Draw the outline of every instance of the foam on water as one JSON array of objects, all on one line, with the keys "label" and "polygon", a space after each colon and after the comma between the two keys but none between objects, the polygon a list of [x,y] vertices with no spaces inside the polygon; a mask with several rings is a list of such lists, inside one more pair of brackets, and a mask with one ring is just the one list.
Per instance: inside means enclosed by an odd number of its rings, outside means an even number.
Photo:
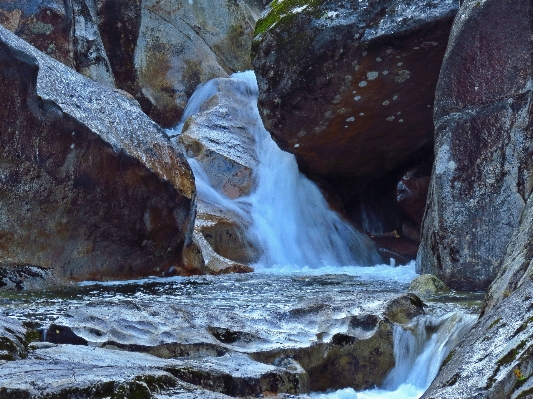
[{"label": "foam on water", "polygon": [[451,350],[472,327],[476,320],[476,316],[469,314],[455,312],[445,314],[441,316],[428,315],[414,319],[406,329],[394,324],[393,330],[395,366],[386,378],[381,388],[358,392],[350,388],[328,393],[311,394],[311,397],[317,399],[418,399],[425,391],[436,376],[442,363]]},{"label": "foam on water", "polygon": [[[278,147],[264,127],[256,106],[258,91],[257,83],[253,71],[232,74],[232,78],[246,83],[250,89],[250,102],[253,102],[254,122],[248,128],[255,139],[258,165],[254,172],[256,183],[255,189],[248,197],[232,200],[226,197],[211,186],[208,178],[199,163],[192,159],[189,160],[194,172],[198,189],[198,198],[204,201],[236,212],[252,221],[248,230],[249,237],[260,246],[263,251],[262,257],[254,267],[257,271],[277,273],[311,271],[331,273],[332,269],[343,266],[377,265],[381,260],[371,240],[365,235],[356,230],[336,213],[330,209],[322,194],[316,185],[299,172],[294,155],[283,151]],[[186,119],[200,110],[201,105],[216,93],[217,87],[211,81],[199,87],[187,105],[182,122],[169,134],[174,135],[180,134]]]}]

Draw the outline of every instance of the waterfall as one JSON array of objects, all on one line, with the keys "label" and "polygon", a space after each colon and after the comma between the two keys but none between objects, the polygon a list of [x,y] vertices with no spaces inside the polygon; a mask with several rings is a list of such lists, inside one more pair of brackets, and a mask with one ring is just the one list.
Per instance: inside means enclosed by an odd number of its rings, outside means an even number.
[{"label": "waterfall", "polygon": [[[233,74],[231,78],[244,82],[249,86],[250,100],[253,104],[253,126],[246,126],[255,138],[258,165],[254,172],[256,187],[250,195],[234,200],[229,199],[210,185],[208,177],[200,164],[193,159],[189,160],[195,176],[199,199],[235,211],[251,222],[247,233],[253,241],[258,243],[263,251],[262,257],[254,267],[260,271],[279,269],[300,270],[304,268],[312,268],[378,264],[381,260],[373,244],[368,237],[355,229],[330,208],[317,186],[299,172],[294,155],[283,151],[278,147],[264,127],[256,106],[258,90],[255,74],[251,71]],[[199,87],[190,100],[185,110],[182,122],[169,134],[173,136],[180,134],[186,119],[200,110],[201,105],[216,93],[216,85],[208,82]]]},{"label": "waterfall", "polygon": [[453,312],[440,316],[428,315],[415,318],[410,324],[403,326],[394,325],[393,332],[395,366],[387,376],[381,388],[357,392],[350,388],[326,394],[312,394],[313,399],[418,399],[429,386],[437,374],[441,365],[452,349],[466,333],[470,330],[477,319],[475,315]]}]

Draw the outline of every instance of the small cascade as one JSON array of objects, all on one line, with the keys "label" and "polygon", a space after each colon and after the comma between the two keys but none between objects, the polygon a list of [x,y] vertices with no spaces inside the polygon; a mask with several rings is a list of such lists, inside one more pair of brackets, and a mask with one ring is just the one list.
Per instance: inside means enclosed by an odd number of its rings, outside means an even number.
[{"label": "small cascade", "polygon": [[[265,129],[256,106],[258,90],[255,74],[251,71],[235,74],[231,77],[246,83],[250,89],[250,102],[254,103],[253,111],[255,123],[247,127],[256,140],[256,155],[259,164],[254,173],[256,184],[255,188],[249,196],[232,200],[220,193],[210,185],[208,177],[200,164],[193,159],[188,159],[195,175],[199,199],[235,212],[250,222],[248,233],[253,241],[258,243],[263,251],[262,257],[254,267],[259,271],[272,271],[281,267],[297,271],[306,268],[330,267],[379,264],[381,260],[373,244],[367,236],[357,231],[330,208],[316,185],[299,172],[294,155],[283,151],[277,146]],[[180,123],[169,135],[174,136],[180,134],[186,119],[200,110],[201,105],[216,93],[216,85],[208,82],[199,87],[190,100]]]},{"label": "small cascade", "polygon": [[429,386],[437,374],[441,365],[452,349],[459,341],[472,327],[477,319],[474,315],[457,312],[452,312],[440,316],[428,315],[416,318],[411,324],[404,327],[395,325],[393,331],[395,366],[386,378],[381,388],[357,392],[351,388],[325,394],[315,394],[311,396],[316,399],[418,399]]}]

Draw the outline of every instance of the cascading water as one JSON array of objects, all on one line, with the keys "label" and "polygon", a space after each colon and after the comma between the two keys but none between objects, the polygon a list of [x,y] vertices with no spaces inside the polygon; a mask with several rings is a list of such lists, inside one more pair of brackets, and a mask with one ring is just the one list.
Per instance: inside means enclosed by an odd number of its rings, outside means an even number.
[{"label": "cascading water", "polygon": [[[255,187],[250,195],[232,200],[213,187],[201,164],[193,158],[189,159],[196,181],[198,198],[203,201],[234,212],[250,224],[248,234],[263,250],[262,258],[254,267],[256,271],[271,273],[288,273],[303,271],[307,274],[342,273],[356,275],[358,279],[379,279],[406,284],[415,277],[414,266],[394,268],[380,264],[380,258],[367,237],[353,228],[330,209],[317,186],[299,172],[294,156],[279,149],[263,126],[256,105],[258,89],[253,72],[232,74],[232,78],[246,83],[249,89],[250,101],[254,102],[251,126],[246,126],[255,138],[255,149],[258,166],[254,169]],[[349,389],[323,394],[311,394],[315,399],[414,399],[420,397],[435,377],[442,362],[456,343],[473,325],[476,316],[462,313],[448,313],[439,317],[430,315],[417,318],[405,328],[395,326],[393,330],[395,365],[381,388],[359,392]],[[199,111],[203,103],[217,93],[217,85],[211,81],[199,87],[190,100],[181,123],[168,135],[175,136],[180,135],[186,119]]]},{"label": "cascading water", "polygon": [[[317,186],[299,172],[294,156],[279,149],[264,128],[256,106],[258,90],[254,72],[235,73],[232,77],[246,83],[250,91],[250,101],[254,102],[254,124],[248,128],[255,138],[258,166],[254,172],[256,183],[255,190],[247,197],[232,201],[210,186],[208,177],[202,169],[201,165],[193,159],[189,159],[196,178],[199,199],[236,212],[251,222],[248,233],[263,251],[262,259],[255,265],[255,270],[297,270],[327,266],[372,265],[380,263],[380,257],[368,238],[339,217],[328,205]],[[201,105],[216,93],[216,86],[208,81],[196,91],[185,110],[183,120],[170,134],[177,135],[181,133],[185,119],[199,111]]]},{"label": "cascading water", "polygon": [[441,365],[451,350],[471,328],[477,319],[475,315],[460,313],[448,313],[441,316],[429,315],[417,318],[405,328],[395,325],[393,329],[395,366],[386,378],[381,388],[358,392],[352,389],[345,389],[330,393],[311,395],[315,399],[418,399],[429,386],[436,376]]}]

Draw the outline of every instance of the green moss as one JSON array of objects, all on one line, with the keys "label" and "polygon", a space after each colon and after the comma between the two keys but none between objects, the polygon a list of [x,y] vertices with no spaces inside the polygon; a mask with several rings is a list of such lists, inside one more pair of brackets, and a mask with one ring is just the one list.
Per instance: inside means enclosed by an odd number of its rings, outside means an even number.
[{"label": "green moss", "polygon": [[491,329],[498,324],[501,320],[501,318],[498,318],[492,322],[488,328],[489,330]]},{"label": "green moss", "polygon": [[526,340],[522,340],[519,345],[511,350],[496,363],[499,367],[507,365],[514,361],[521,350],[524,348],[528,341]]},{"label": "green moss", "polygon": [[324,0],[274,0],[270,5],[270,12],[263,18],[258,21],[255,28],[255,36],[263,33],[284,19],[284,25],[291,23],[294,17],[298,15],[291,12],[294,8],[306,6],[308,7],[301,13],[317,15],[318,10]]}]

